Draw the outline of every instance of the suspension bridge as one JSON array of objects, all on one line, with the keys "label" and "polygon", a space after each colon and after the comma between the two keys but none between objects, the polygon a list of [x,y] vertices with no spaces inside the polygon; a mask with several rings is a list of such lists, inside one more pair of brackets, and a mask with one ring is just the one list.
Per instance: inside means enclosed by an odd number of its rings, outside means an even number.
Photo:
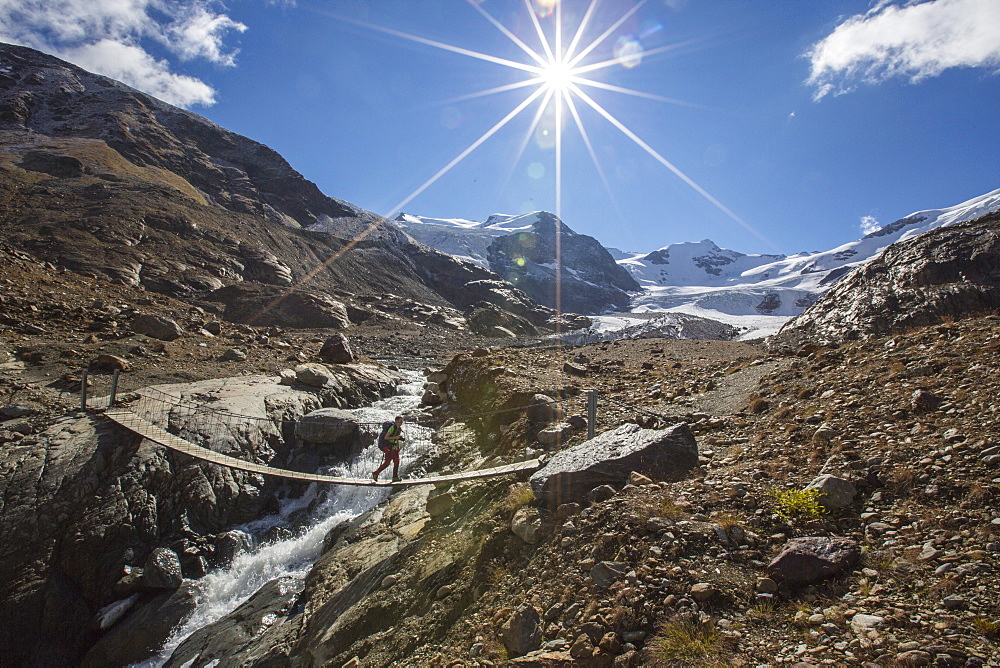
[{"label": "suspension bridge", "polygon": [[[191,438],[224,448],[245,436],[254,422],[258,431],[277,436],[286,421],[234,414],[184,402],[178,398],[152,388],[145,388],[131,404],[130,409],[119,406],[111,398],[102,414],[108,419],[144,438],[177,452],[218,465],[254,473],[301,481],[339,485],[366,486],[408,486],[454,482],[514,474],[519,472],[537,470],[542,462],[535,458],[494,467],[447,474],[390,481],[344,477],[279,468],[234,457],[196,443]],[[376,423],[357,423],[362,435],[373,441],[381,425]]]}]

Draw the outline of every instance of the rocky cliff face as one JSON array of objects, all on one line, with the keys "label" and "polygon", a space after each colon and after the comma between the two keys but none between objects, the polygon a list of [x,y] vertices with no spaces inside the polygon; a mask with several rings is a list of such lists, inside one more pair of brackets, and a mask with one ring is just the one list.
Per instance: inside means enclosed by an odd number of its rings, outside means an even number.
[{"label": "rocky cliff face", "polygon": [[[127,612],[148,618],[144,632],[154,644],[148,648],[131,633],[105,639],[89,665],[120,665],[146,659],[173,626],[159,618],[168,599],[181,617],[192,611],[193,602],[178,589],[181,577],[198,578],[213,566],[224,564],[225,530],[275,510],[278,480],[209,464],[172,452],[130,433],[97,416],[68,416],[57,420],[47,430],[3,445],[0,479],[0,614],[5,621],[0,628],[0,646],[9,665],[76,665],[109,625],[105,607],[117,600]],[[384,368],[337,366],[339,392],[280,386],[274,377],[246,377],[168,386],[171,393],[190,403],[214,395],[213,408],[262,418],[291,420],[323,405],[356,405],[391,393],[397,378]],[[249,419],[240,429],[233,429],[227,446],[233,456],[260,463],[288,464],[293,445],[271,421]],[[156,548],[168,548],[178,568],[174,585],[155,580],[148,559]],[[179,415],[169,420],[187,438],[195,442],[217,430],[209,414],[201,424]]]},{"label": "rocky cliff face", "polygon": [[932,230],[914,238],[895,243],[870,262],[856,269],[802,314],[783,327],[774,339],[773,344],[797,344],[806,340],[836,344],[893,333],[979,313],[994,312],[1000,307],[1000,214],[994,213],[971,222]]},{"label": "rocky cliff face", "polygon": [[494,240],[486,250],[490,266],[495,272],[518,287],[539,303],[566,311],[594,314],[610,310],[627,310],[630,297],[629,292],[638,290],[639,286],[626,270],[617,265],[609,252],[594,238],[573,232],[553,214],[541,212],[530,230],[500,237]]}]

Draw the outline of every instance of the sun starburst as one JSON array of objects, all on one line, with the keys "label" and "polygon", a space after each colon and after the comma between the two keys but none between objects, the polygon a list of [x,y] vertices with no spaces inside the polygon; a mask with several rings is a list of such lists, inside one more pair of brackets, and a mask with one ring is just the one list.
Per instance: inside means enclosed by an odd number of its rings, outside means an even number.
[{"label": "sun starburst", "polygon": [[[451,160],[387,212],[386,217],[397,213],[533,104],[540,104],[528,133],[534,133],[543,117],[553,119],[551,147],[555,149],[555,214],[561,217],[563,124],[568,112],[603,183],[612,197],[611,188],[578,109],[578,102],[591,109],[641,149],[728,217],[755,236],[762,238],[756,231],[643,139],[583,89],[590,88],[646,99],[687,106],[698,106],[676,99],[615,85],[594,78],[593,74],[615,67],[634,68],[642,59],[680,47],[687,43],[671,44],[644,51],[637,42],[620,38],[612,57],[588,63],[588,58],[650,0],[637,0],[588,42],[584,38],[592,26],[600,0],[590,0],[568,43],[564,43],[565,26],[562,15],[563,0],[522,0],[533,27],[538,46],[533,47],[505,26],[476,0],[465,1],[525,54],[527,62],[509,59],[357,20],[338,18],[376,31],[460,55],[477,59],[525,73],[528,77],[518,82],[466,94],[449,102],[473,99],[521,89],[529,91],[522,101]],[[527,136],[518,153],[519,159],[527,143]]]}]

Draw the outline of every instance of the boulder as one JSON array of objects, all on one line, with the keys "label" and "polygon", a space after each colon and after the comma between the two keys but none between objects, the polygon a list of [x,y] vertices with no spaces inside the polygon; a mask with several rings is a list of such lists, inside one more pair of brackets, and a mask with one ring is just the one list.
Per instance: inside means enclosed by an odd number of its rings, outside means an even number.
[{"label": "boulder", "polygon": [[564,417],[564,411],[560,403],[551,397],[543,394],[535,394],[529,403],[526,413],[530,423],[538,427],[561,421]]},{"label": "boulder", "polygon": [[[1000,305],[1000,213],[995,212],[973,221],[940,227],[891,244],[880,254],[850,272],[804,312],[784,325],[778,334],[770,339],[771,346],[789,345],[797,347],[807,340],[819,344],[836,344],[875,337],[940,323],[944,319],[995,311]],[[878,230],[874,235],[885,235],[898,232],[916,221],[905,218]]]},{"label": "boulder", "polygon": [[88,363],[88,369],[99,372],[104,372],[123,371],[128,370],[129,364],[127,360],[117,356],[109,354],[99,354]]},{"label": "boulder", "polygon": [[153,550],[143,568],[143,583],[146,587],[154,589],[177,589],[183,581],[181,564],[177,553],[167,548],[160,547]]},{"label": "boulder", "polygon": [[142,334],[159,340],[168,341],[172,341],[178,338],[183,334],[183,330],[178,323],[171,319],[166,317],[152,314],[141,314],[132,319],[130,324],[133,331],[138,334]]},{"label": "boulder", "polygon": [[295,425],[295,435],[302,440],[315,444],[326,444],[335,445],[348,441],[352,442],[358,439],[360,431],[359,425],[352,414],[346,411],[333,408],[323,408],[311,412],[302,417]]},{"label": "boulder", "polygon": [[617,490],[611,485],[601,485],[591,490],[587,494],[587,501],[593,504],[598,504],[608,500],[614,497]]},{"label": "boulder", "polygon": [[315,363],[307,363],[296,366],[294,370],[297,382],[312,387],[322,387],[328,384],[334,377],[333,373],[328,368],[321,364]]},{"label": "boulder", "polygon": [[40,413],[39,409],[26,404],[12,403],[0,408],[0,419],[7,420],[20,418],[34,415]]},{"label": "boulder", "polygon": [[843,538],[821,537],[805,537],[788,540],[780,553],[767,565],[767,574],[778,581],[797,585],[813,583],[852,567],[859,560],[861,552],[859,545],[855,541]]},{"label": "boulder", "polygon": [[540,431],[537,435],[537,441],[547,448],[559,447],[571,433],[572,429],[571,425],[566,422],[560,422],[551,425]]},{"label": "boulder", "polygon": [[852,504],[857,492],[855,485],[850,481],[830,474],[826,474],[816,478],[807,486],[806,490],[816,489],[819,493],[818,501],[827,509],[833,511],[844,509]]},{"label": "boulder", "polygon": [[532,605],[521,605],[501,627],[501,635],[502,641],[510,656],[515,657],[522,656],[541,648],[542,634],[541,619],[539,613]]},{"label": "boulder", "polygon": [[331,336],[325,341],[319,353],[320,358],[327,362],[337,364],[345,364],[354,362],[356,358],[346,337],[342,334],[338,333]]},{"label": "boulder", "polygon": [[305,290],[284,288],[271,285],[249,284],[245,283],[231,285],[209,293],[204,300],[223,303],[225,319],[237,323],[262,326],[275,326],[291,328],[326,328],[342,330],[350,324],[344,304],[325,294],[310,292]]},{"label": "boulder", "polygon": [[644,429],[634,424],[626,424],[601,434],[590,440],[555,454],[544,467],[531,476],[530,483],[535,496],[554,508],[569,502],[586,503],[588,492],[602,485],[610,485],[616,489],[625,487],[633,470],[656,480],[678,479],[698,465],[698,451],[694,436],[688,426],[684,423],[665,429]]},{"label": "boulder", "polygon": [[514,515],[511,522],[511,531],[527,544],[537,544],[541,537],[542,518],[539,510],[533,507],[525,506],[517,510]]},{"label": "boulder", "polygon": [[919,389],[914,391],[911,397],[911,406],[914,411],[921,412],[931,411],[935,410],[943,403],[943,399],[937,395],[925,389]]},{"label": "boulder", "polygon": [[143,661],[154,656],[175,627],[193,612],[196,607],[197,590],[191,582],[171,592],[165,592],[142,604],[137,604],[135,609],[98,641],[84,657],[80,665],[86,668],[108,666],[124,666]]},{"label": "boulder", "polygon": [[245,361],[248,356],[246,351],[238,348],[232,348],[225,351],[221,357],[222,361]]},{"label": "boulder", "polygon": [[591,568],[589,573],[591,578],[596,586],[603,589],[609,588],[616,582],[625,578],[626,574],[630,569],[630,565],[626,562],[608,561],[600,561]]}]

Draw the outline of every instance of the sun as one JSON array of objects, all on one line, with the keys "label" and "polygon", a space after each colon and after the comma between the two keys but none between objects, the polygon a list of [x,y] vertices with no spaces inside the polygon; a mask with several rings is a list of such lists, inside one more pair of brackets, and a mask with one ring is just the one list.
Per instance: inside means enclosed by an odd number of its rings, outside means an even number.
[{"label": "sun", "polygon": [[569,63],[554,60],[539,68],[538,75],[542,83],[548,90],[558,94],[570,90],[573,84],[575,83],[574,78],[575,71]]}]

